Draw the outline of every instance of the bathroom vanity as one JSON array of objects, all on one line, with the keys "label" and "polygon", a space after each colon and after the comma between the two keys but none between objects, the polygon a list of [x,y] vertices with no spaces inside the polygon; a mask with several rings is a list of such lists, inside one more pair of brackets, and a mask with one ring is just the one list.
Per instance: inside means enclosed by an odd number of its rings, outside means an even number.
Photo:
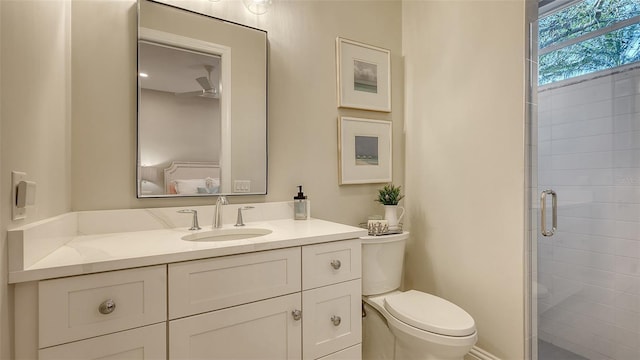
[{"label": "bathroom vanity", "polygon": [[[195,359],[200,358],[361,359],[361,253],[359,236],[365,235],[366,230],[316,219],[297,221],[291,219],[292,203],[251,204],[257,208],[245,215],[246,227],[228,240],[198,241],[214,232],[209,225],[196,232],[186,230],[190,220],[172,208],[72,213],[9,231],[10,258],[10,282],[15,284],[15,329],[16,357],[23,359],[59,359],[63,358],[104,359]],[[234,205],[225,207],[223,230],[233,231]],[[202,219],[211,219],[212,207],[196,207]],[[242,233],[250,233],[261,228],[266,235],[242,238]],[[128,219],[121,225],[104,225],[118,224],[118,220]]]}]

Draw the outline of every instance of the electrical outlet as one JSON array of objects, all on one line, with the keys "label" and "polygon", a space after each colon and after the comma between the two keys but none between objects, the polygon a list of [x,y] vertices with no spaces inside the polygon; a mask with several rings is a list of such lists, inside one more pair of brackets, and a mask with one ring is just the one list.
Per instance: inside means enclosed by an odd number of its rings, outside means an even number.
[{"label": "electrical outlet", "polygon": [[233,191],[236,193],[246,193],[250,192],[250,185],[251,181],[249,180],[234,180],[234,187]]},{"label": "electrical outlet", "polygon": [[26,207],[20,208],[17,207],[17,194],[18,184],[22,181],[26,181],[27,174],[23,172],[12,171],[11,175],[12,191],[11,199],[12,205],[12,219],[15,220],[26,219]]}]

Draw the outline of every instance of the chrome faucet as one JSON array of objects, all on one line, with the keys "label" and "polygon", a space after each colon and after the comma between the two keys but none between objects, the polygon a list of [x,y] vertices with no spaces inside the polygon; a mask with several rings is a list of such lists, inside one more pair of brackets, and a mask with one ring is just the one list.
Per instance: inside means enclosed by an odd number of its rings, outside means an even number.
[{"label": "chrome faucet", "polygon": [[191,213],[193,214],[192,225],[189,229],[190,230],[201,230],[200,226],[199,228],[197,212],[196,210],[188,209],[177,210],[178,213]]},{"label": "chrome faucet", "polygon": [[222,227],[222,207],[223,205],[227,205],[229,204],[226,197],[227,196],[221,195],[217,198],[215,209],[213,223],[213,228],[218,228]]}]

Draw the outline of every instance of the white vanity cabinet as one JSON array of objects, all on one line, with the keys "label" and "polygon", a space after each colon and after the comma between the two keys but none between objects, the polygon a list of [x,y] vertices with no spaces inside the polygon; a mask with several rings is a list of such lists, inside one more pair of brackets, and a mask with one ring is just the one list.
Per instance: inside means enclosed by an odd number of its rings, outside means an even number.
[{"label": "white vanity cabinet", "polygon": [[16,288],[16,356],[22,359],[245,359],[311,359],[334,360],[361,359],[361,268],[360,239],[352,239],[171,263],[167,264],[18,284]]}]

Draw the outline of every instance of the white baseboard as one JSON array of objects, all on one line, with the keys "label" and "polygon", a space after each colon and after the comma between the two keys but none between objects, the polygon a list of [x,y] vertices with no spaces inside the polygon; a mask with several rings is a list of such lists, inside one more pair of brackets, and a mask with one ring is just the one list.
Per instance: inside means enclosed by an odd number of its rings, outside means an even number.
[{"label": "white baseboard", "polygon": [[500,360],[499,358],[488,352],[476,346],[474,346],[469,353],[465,356],[465,360]]}]

